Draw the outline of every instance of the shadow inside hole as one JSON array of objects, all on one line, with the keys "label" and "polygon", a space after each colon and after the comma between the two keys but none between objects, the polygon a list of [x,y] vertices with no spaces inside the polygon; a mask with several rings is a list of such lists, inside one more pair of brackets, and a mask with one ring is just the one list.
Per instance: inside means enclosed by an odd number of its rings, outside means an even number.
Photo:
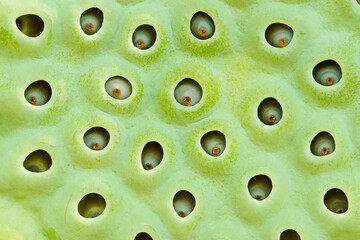
[{"label": "shadow inside hole", "polygon": [[258,117],[262,123],[266,124],[267,125],[274,125],[278,123],[281,119],[283,114],[282,108],[279,102],[274,98],[266,98],[259,104],[258,111]]},{"label": "shadow inside hole", "polygon": [[23,163],[24,168],[31,172],[38,173],[44,172],[48,170],[52,165],[52,161],[51,157],[48,152],[47,152],[43,150],[36,150],[28,155],[25,159]]},{"label": "shadow inside hole", "polygon": [[103,13],[100,9],[96,8],[90,8],[83,12],[80,17],[80,25],[84,33],[88,35],[92,35],[99,31],[102,26],[103,22]]},{"label": "shadow inside hole", "polygon": [[185,190],[181,190],[175,194],[173,201],[173,205],[174,209],[179,216],[183,218],[188,216],[193,210],[195,208],[196,202],[194,196],[189,192]]},{"label": "shadow inside hole", "polygon": [[190,29],[193,35],[197,38],[201,40],[205,40],[209,39],[214,35],[215,31],[215,24],[212,18],[207,14],[203,12],[199,11],[192,18],[190,24]]},{"label": "shadow inside hole", "polygon": [[134,240],[151,240],[153,239],[149,234],[145,232],[140,232],[142,233],[137,234]]},{"label": "shadow inside hole", "polygon": [[145,50],[151,48],[154,44],[156,40],[157,36],[155,28],[153,26],[146,24],[145,24],[136,28],[136,29],[133,34],[132,39],[132,41],[135,47],[139,48],[137,49]]},{"label": "shadow inside hole", "polygon": [[50,84],[43,80],[39,80],[32,83],[25,89],[24,94],[25,99],[31,104],[37,106],[41,106],[47,103],[50,99],[52,95],[52,90]]},{"label": "shadow inside hole", "polygon": [[174,92],[174,96],[177,102],[185,106],[193,106],[199,103],[202,97],[202,88],[198,82],[192,79],[188,78],[186,78],[179,82],[175,88]]},{"label": "shadow inside hole", "polygon": [[78,205],[78,211],[81,216],[85,218],[95,218],[101,215],[105,209],[106,208],[106,204],[105,199],[100,195],[95,193],[91,193],[86,195],[80,200],[80,201]]},{"label": "shadow inside hole", "polygon": [[200,141],[202,147],[205,152],[210,155],[216,157],[220,156],[225,150],[226,146],[226,142],[225,135],[219,131],[210,131],[203,135]]},{"label": "shadow inside hole", "polygon": [[17,18],[16,21],[15,21],[18,28],[22,33],[30,37],[36,37],[40,35],[43,32],[44,28],[44,23],[42,19],[39,16],[31,14],[26,14],[28,15],[23,15]]},{"label": "shadow inside hole", "polygon": [[312,154],[316,156],[323,156],[328,155],[334,152],[335,148],[335,141],[333,137],[330,133],[324,131],[317,134],[312,141],[310,147]]},{"label": "shadow inside hole", "polygon": [[346,212],[348,209],[348,200],[345,194],[342,190],[338,189],[331,189],[325,194],[324,198],[324,202],[326,206],[328,209],[329,210],[337,214],[341,214]]},{"label": "shadow inside hole", "polygon": [[125,78],[120,76],[115,76],[108,79],[105,84],[105,89],[108,94],[112,97],[119,100],[123,100],[126,99],[131,96],[132,92],[132,86],[130,82]]},{"label": "shadow inside hole", "polygon": [[251,196],[255,199],[259,201],[261,201],[267,198],[271,192],[272,190],[272,182],[270,178],[268,176],[264,175],[257,175],[250,179],[249,183],[248,184],[248,189]]},{"label": "shadow inside hole", "polygon": [[299,235],[295,230],[289,229],[281,233],[280,238],[280,240],[301,240],[300,236]]},{"label": "shadow inside hole", "polygon": [[157,142],[148,142],[144,147],[143,149],[141,158],[142,164],[145,170],[150,170],[158,166],[161,162],[164,154],[162,146]]},{"label": "shadow inside hole", "polygon": [[342,76],[342,71],[340,65],[336,62],[332,60],[325,60],[325,61],[318,63],[314,68],[312,73],[314,78],[316,82],[324,86],[328,87],[336,84],[341,80]]},{"label": "shadow inside hole", "polygon": [[110,135],[108,131],[104,128],[100,127],[94,127],[90,129],[84,134],[84,135],[83,139],[85,144],[92,150],[97,151],[104,149],[108,144],[110,140]]},{"label": "shadow inside hole", "polygon": [[280,23],[273,23],[266,29],[265,34],[266,41],[272,46],[278,48],[283,48],[289,45],[293,37],[294,32],[292,28],[287,25]]}]

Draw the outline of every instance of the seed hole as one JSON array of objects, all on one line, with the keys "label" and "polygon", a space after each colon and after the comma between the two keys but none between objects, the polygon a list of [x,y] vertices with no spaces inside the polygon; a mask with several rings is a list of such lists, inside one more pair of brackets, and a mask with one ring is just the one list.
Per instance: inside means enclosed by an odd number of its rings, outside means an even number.
[{"label": "seed hole", "polygon": [[110,139],[110,137],[109,132],[105,129],[101,127],[96,127],[89,129],[84,135],[84,141],[87,146],[91,149],[96,151],[104,149],[107,145]]},{"label": "seed hole", "polygon": [[51,86],[47,82],[43,80],[39,80],[32,83],[27,87],[24,93],[24,95],[27,101],[31,104],[36,106],[40,106],[45,104],[50,100],[52,93]]},{"label": "seed hole", "polygon": [[224,151],[226,146],[226,140],[224,134],[219,131],[209,131],[211,132],[207,132],[201,139],[201,145],[205,152],[212,156],[217,157],[221,155]]},{"label": "seed hole", "polygon": [[345,194],[342,190],[338,189],[331,189],[325,194],[324,198],[324,202],[327,208],[331,211],[337,214],[341,214],[346,212],[348,209],[348,200]]},{"label": "seed hole", "polygon": [[276,99],[272,98],[265,98],[260,104],[258,108],[258,116],[261,121],[262,122],[267,125],[274,125],[278,123],[281,120],[283,112],[282,113],[282,108],[280,104]]},{"label": "seed hole", "polygon": [[268,43],[272,46],[278,48],[283,48],[289,45],[293,37],[293,29],[288,26],[284,24],[280,23],[273,23],[266,29],[265,33],[265,37]]},{"label": "seed hole", "polygon": [[322,62],[321,62],[314,67],[313,72],[313,77],[315,81],[324,86],[331,86],[336,84],[341,80],[342,76],[342,71],[340,65],[336,62],[332,60],[326,60]]},{"label": "seed hole", "polygon": [[151,240],[153,239],[148,233],[142,232],[138,234],[137,234],[134,240]]},{"label": "seed hole", "polygon": [[201,12],[198,12],[192,17],[190,25],[191,31],[194,36],[199,39],[204,40],[211,38],[214,35],[215,31],[215,25],[213,20],[209,15],[205,13],[200,11]]},{"label": "seed hole", "polygon": [[95,193],[92,193],[85,195],[81,200],[78,205],[78,211],[81,216],[85,218],[95,218],[102,214],[105,209],[106,205],[105,199],[100,195]]},{"label": "seed hole", "polygon": [[154,28],[150,25],[142,25],[138,27],[137,27],[133,34],[132,40],[135,47],[136,47],[143,50],[151,48],[154,44],[156,40],[156,32]]},{"label": "seed hole", "polygon": [[263,200],[268,197],[272,189],[272,184],[271,180],[268,176],[262,175],[257,175],[250,179],[249,183],[248,184],[248,189],[251,196],[255,199],[259,201]]},{"label": "seed hole", "polygon": [[299,235],[295,230],[289,229],[284,231],[283,231],[280,236],[280,240],[301,240],[300,236]]},{"label": "seed hole", "polygon": [[44,23],[42,19],[39,16],[31,14],[26,14],[28,15],[23,15],[17,18],[16,21],[15,21],[18,28],[22,33],[30,37],[36,37],[40,35],[43,32],[44,28]]},{"label": "seed hole", "polygon": [[52,166],[52,161],[51,157],[46,151],[42,150],[36,150],[28,155],[25,159],[23,163],[24,168],[31,172],[38,173],[44,172],[51,168],[51,164]]},{"label": "seed hole", "polygon": [[186,106],[193,106],[199,103],[202,97],[202,89],[200,85],[194,80],[189,78],[186,78],[181,81],[175,88],[174,93],[175,98],[179,104]]},{"label": "seed hole", "polygon": [[315,136],[311,143],[311,151],[314,155],[319,156],[323,156],[331,154],[335,149],[335,142],[333,137],[330,133],[326,132],[321,132]]},{"label": "seed hole", "polygon": [[195,199],[193,195],[189,192],[185,190],[180,190],[182,191],[177,192],[173,200],[173,206],[176,212],[179,216],[183,218],[188,216],[193,210],[195,207]]},{"label": "seed hole", "polygon": [[114,76],[107,80],[107,81],[105,84],[105,89],[108,94],[112,97],[116,99],[122,100],[128,98],[132,93],[132,86],[130,82],[126,79],[124,77],[118,76]]},{"label": "seed hole", "polygon": [[142,152],[141,161],[142,159],[142,164],[145,170],[150,170],[158,166],[162,160],[163,158],[163,149],[161,145],[157,142],[148,142],[145,146]]},{"label": "seed hole", "polygon": [[103,21],[103,13],[100,9],[96,8],[90,8],[83,12],[80,17],[80,25],[84,33],[88,35],[92,35],[99,31],[102,25]]}]

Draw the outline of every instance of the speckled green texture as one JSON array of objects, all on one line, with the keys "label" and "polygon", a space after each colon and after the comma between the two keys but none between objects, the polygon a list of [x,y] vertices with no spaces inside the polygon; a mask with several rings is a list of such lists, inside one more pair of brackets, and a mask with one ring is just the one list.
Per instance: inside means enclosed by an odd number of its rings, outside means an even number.
[{"label": "speckled green texture", "polygon": [[[253,239],[280,240],[281,233],[289,228],[295,230],[302,240],[360,240],[360,90],[360,6],[357,0],[173,0],[116,0],[88,1],[15,0],[1,2],[0,19],[0,240],[47,240],[116,239],[133,240],[138,233],[146,232],[155,240],[187,239],[218,240]],[[174,89],[183,78],[192,78],[200,84],[203,92],[201,102],[191,107],[179,104],[174,97]],[[316,65],[324,60],[334,60],[342,69],[342,78],[335,86],[324,86],[315,82],[312,71]],[[289,25],[294,33],[290,44],[284,48],[274,48],[265,39],[266,28],[274,22]],[[207,13],[215,22],[215,34],[207,40],[200,40],[191,34],[190,19],[199,11]],[[49,102],[42,106],[33,106],[24,97],[24,90],[36,80],[46,80],[53,90]],[[99,217],[85,218],[77,211],[80,200],[89,193],[99,194],[106,200],[106,207]],[[277,99],[282,108],[282,119],[275,125],[266,125],[258,118],[258,105],[268,97]],[[108,95],[104,87],[106,81],[113,76],[123,76],[132,84],[132,95],[124,100],[117,100]],[[53,163],[48,171],[37,173],[26,170],[23,165],[25,157],[41,148],[50,154]],[[220,156],[215,157],[205,153],[200,140],[209,131],[219,131],[226,136],[226,148]],[[110,134],[109,144],[101,151],[90,150],[83,141],[84,132],[94,127],[104,127]],[[102,26],[94,35],[87,35],[82,31],[79,20],[83,11],[95,7],[104,14]],[[17,28],[16,19],[25,14],[33,14],[42,18],[45,28],[38,37],[28,37]],[[158,142],[164,150],[162,162],[149,172],[143,168],[141,158],[145,144],[152,141]],[[271,179],[272,189],[267,199],[258,202],[249,194],[248,181],[256,175],[266,175]],[[142,24],[152,25],[156,31],[156,42],[147,50],[136,49],[132,41],[132,33]],[[335,152],[325,156],[316,156],[309,150],[313,138],[322,131],[330,133],[335,141]],[[345,213],[337,214],[327,209],[324,200],[325,193],[334,188],[344,191],[349,206]],[[181,189],[190,192],[197,201],[193,211],[183,219],[173,208],[173,198]]]}]

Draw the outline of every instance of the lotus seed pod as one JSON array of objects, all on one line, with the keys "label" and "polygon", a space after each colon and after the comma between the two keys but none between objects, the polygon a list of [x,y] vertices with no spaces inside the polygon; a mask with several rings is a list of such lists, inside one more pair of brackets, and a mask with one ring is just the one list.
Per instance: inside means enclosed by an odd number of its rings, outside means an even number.
[{"label": "lotus seed pod", "polygon": [[134,240],[153,240],[153,239],[148,233],[142,232],[138,234],[137,234]]},{"label": "lotus seed pod", "polygon": [[151,48],[154,44],[156,40],[156,33],[155,28],[149,25],[141,25],[135,30],[133,34],[133,38],[132,38],[134,46],[138,48],[143,50]]},{"label": "lotus seed pod", "polygon": [[85,34],[90,35],[92,35],[99,31],[102,25],[103,21],[103,14],[101,10],[97,8],[90,8],[81,14],[80,19],[80,25]]},{"label": "lotus seed pod", "polygon": [[116,99],[122,99],[120,100],[126,99],[131,96],[132,92],[132,87],[130,82],[126,79],[122,77],[118,76],[108,79],[107,82],[105,84],[105,89],[108,94],[112,97]]},{"label": "lotus seed pod", "polygon": [[313,71],[313,76],[316,81],[320,84],[324,86],[331,86],[336,84],[341,80],[342,76],[342,72],[340,66],[336,62],[331,60],[327,60],[322,62],[315,66],[315,67]]},{"label": "lotus seed pod", "polygon": [[42,80],[33,83],[29,85],[26,89],[24,93],[26,99],[29,103],[33,105],[40,106],[45,104],[50,100],[52,93],[50,85],[46,82]]},{"label": "lotus seed pod", "polygon": [[150,142],[145,145],[145,146],[142,153],[141,159],[144,169],[149,170],[150,170],[158,166],[162,160],[163,158],[163,150],[160,144],[156,142]]},{"label": "lotus seed pod", "polygon": [[28,15],[23,15],[17,18],[16,20],[16,24],[19,30],[26,35],[30,37],[36,37],[40,35],[43,32],[44,28],[44,23],[42,19],[39,16],[31,14],[26,14]]},{"label": "lotus seed pod", "polygon": [[90,129],[84,134],[84,142],[90,149],[98,151],[103,149],[108,145],[110,138],[110,136],[107,130],[103,128],[99,127],[95,127]]},{"label": "lotus seed pod", "polygon": [[265,98],[260,104],[258,108],[258,116],[259,118],[264,124],[269,125],[274,125],[276,124],[281,120],[282,116],[282,108],[278,101],[276,99],[272,98]]},{"label": "lotus seed pod", "polygon": [[106,208],[106,204],[105,199],[100,195],[95,193],[91,193],[89,194],[88,194],[82,198],[78,205],[78,211],[81,216],[85,218],[95,218],[101,215],[105,209]]},{"label": "lotus seed pod", "polygon": [[24,168],[31,172],[38,173],[44,172],[48,170],[51,166],[52,165],[52,161],[51,157],[46,151],[42,150],[36,150],[28,155],[24,161],[23,164]]},{"label": "lotus seed pod", "polygon": [[202,97],[202,89],[200,85],[194,80],[188,78],[183,80],[176,86],[174,93],[175,98],[177,102],[185,106],[193,106],[199,103]]},{"label": "lotus seed pod", "polygon": [[226,145],[225,135],[218,131],[212,131],[207,133],[201,138],[201,145],[205,152],[212,156],[216,157],[221,155],[224,152]]},{"label": "lotus seed pod", "polygon": [[284,24],[278,23],[274,23],[269,26],[266,30],[265,35],[267,41],[271,46],[279,48],[283,48],[289,45],[293,37],[293,30],[288,26]]},{"label": "lotus seed pod", "polygon": [[317,134],[311,143],[311,151],[314,155],[319,156],[323,156],[331,154],[335,149],[335,143],[334,139],[331,134],[330,134],[326,132],[322,132],[318,134]]},{"label": "lotus seed pod", "polygon": [[212,18],[207,14],[203,12],[198,12],[192,17],[191,22],[191,31],[194,36],[199,39],[204,40],[211,38],[214,35],[215,31],[215,25]]},{"label": "lotus seed pod", "polygon": [[338,189],[331,189],[325,194],[324,198],[324,202],[327,208],[331,211],[337,214],[341,214],[346,212],[348,209],[348,200],[345,194],[342,190]]},{"label": "lotus seed pod", "polygon": [[255,199],[259,201],[263,200],[268,197],[272,189],[272,183],[269,177],[268,177],[264,175],[257,175],[250,180],[248,184],[248,189],[251,196]]},{"label": "lotus seed pod", "polygon": [[175,194],[173,201],[173,206],[176,212],[179,216],[183,218],[188,216],[193,210],[195,207],[195,199],[193,195],[190,192],[183,190]]},{"label": "lotus seed pod", "polygon": [[301,239],[299,235],[295,230],[289,229],[281,233],[280,238],[280,240],[301,240]]}]

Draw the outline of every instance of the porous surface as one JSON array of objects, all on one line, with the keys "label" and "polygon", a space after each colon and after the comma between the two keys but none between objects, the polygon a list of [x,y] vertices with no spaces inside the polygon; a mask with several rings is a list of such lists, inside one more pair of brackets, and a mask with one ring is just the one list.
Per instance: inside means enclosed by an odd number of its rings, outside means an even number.
[{"label": "porous surface", "polygon": [[[0,11],[0,96],[0,239],[54,240],[107,239],[134,239],[138,233],[145,232],[155,239],[260,239],[279,240],[282,231],[294,229],[301,238],[323,240],[360,239],[360,151],[360,96],[359,92],[360,74],[359,39],[360,6],[357,0],[278,0],[268,1],[222,0],[175,1],[161,0],[142,1],[119,0],[85,1],[16,0],[3,2]],[[186,77],[198,81],[203,93],[201,101],[196,106],[183,106],[174,99],[174,87]],[[312,72],[316,64],[329,59],[339,63],[343,76],[335,86],[322,86],[314,80]],[[216,30],[213,36],[206,40],[197,39],[190,30],[191,17],[200,10],[213,18]],[[46,80],[53,90],[49,102],[41,106],[33,106],[24,97],[24,90],[36,80]],[[265,32],[268,26],[278,22],[290,26],[294,32],[291,42],[284,48],[273,47],[266,41]],[[106,200],[106,208],[100,216],[86,219],[78,213],[79,201],[89,193],[99,194]],[[260,121],[257,111],[262,99],[274,98],[282,105],[282,119],[275,125],[269,126]],[[84,11],[95,6],[104,13],[102,28],[93,35],[86,35],[81,29],[79,18]],[[118,100],[108,95],[104,87],[106,81],[113,76],[124,76],[132,85],[132,94],[128,99]],[[50,169],[40,173],[29,172],[23,165],[25,158],[38,148],[47,151],[53,160]],[[206,153],[201,145],[201,137],[209,131],[219,131],[226,137],[226,147],[221,156],[215,157]],[[84,133],[92,127],[101,127],[109,131],[110,141],[102,151],[90,150],[83,141]],[[28,37],[17,28],[16,19],[26,14],[38,15],[44,22],[44,30],[38,37]],[[267,175],[272,181],[272,190],[266,199],[257,202],[248,191],[248,181],[256,175]],[[145,144],[152,141],[160,143],[164,153],[162,161],[151,171],[142,167],[141,154]],[[132,34],[137,27],[144,24],[152,25],[156,31],[156,42],[147,50],[136,49],[132,41]],[[313,139],[321,131],[329,132],[334,138],[336,147],[333,153],[326,156],[315,156],[309,147]],[[331,189],[341,189],[346,195],[349,207],[345,213],[337,214],[329,210],[324,203],[324,196]],[[182,219],[173,208],[173,198],[182,189],[194,195],[197,204],[191,213]]]}]

